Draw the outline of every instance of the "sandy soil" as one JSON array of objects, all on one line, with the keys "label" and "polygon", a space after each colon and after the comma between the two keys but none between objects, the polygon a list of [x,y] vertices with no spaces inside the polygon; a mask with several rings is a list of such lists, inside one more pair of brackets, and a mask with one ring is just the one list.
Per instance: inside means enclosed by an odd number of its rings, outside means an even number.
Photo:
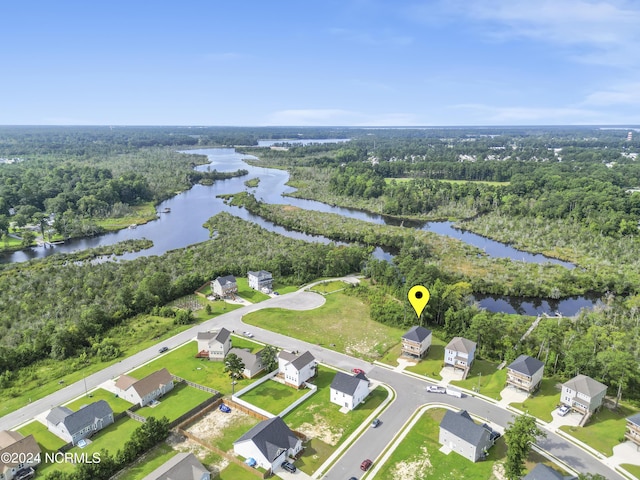
[{"label": "sandy soil", "polygon": [[308,437],[306,438],[316,438],[330,445],[335,446],[343,434],[343,430],[336,431],[332,431],[329,427],[325,425],[321,416],[316,414],[314,417],[314,423],[305,423],[296,429]]},{"label": "sandy soil", "polygon": [[423,446],[420,450],[420,453],[416,459],[412,461],[404,461],[397,463],[393,473],[394,475],[394,480],[414,480],[423,476],[424,470],[432,466],[427,449]]},{"label": "sandy soil", "polygon": [[249,416],[232,407],[231,413],[225,413],[217,409],[212,410],[199,420],[186,428],[186,431],[203,440],[212,440],[220,437],[222,431],[228,426],[242,421]]},{"label": "sandy soil", "polygon": [[194,454],[207,468],[212,474],[213,478],[228,466],[229,461],[223,457],[215,455],[218,461],[214,463],[210,463],[206,461],[206,457],[210,454],[210,451],[193,441],[185,437],[174,432],[171,432],[166,442],[174,449],[180,452],[189,452]]}]

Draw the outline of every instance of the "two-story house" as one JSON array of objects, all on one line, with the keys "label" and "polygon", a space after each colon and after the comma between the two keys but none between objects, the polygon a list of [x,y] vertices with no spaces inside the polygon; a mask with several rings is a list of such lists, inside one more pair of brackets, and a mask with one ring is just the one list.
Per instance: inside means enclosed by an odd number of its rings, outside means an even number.
[{"label": "two-story house", "polygon": [[432,342],[432,332],[429,330],[421,326],[414,326],[402,336],[402,341],[401,354],[413,357],[422,358],[427,354]]},{"label": "two-story house", "polygon": [[589,412],[593,413],[601,406],[605,397],[607,390],[607,386],[585,375],[577,375],[562,385],[561,396],[561,402],[580,413],[585,414]]},{"label": "two-story house", "polygon": [[477,343],[462,337],[454,337],[447,345],[445,348],[444,363],[447,365],[464,370],[470,368],[474,360]]},{"label": "two-story house", "polygon": [[273,278],[271,273],[267,271],[262,270],[258,271],[247,271],[248,283],[249,287],[255,290],[260,291],[266,293],[271,293],[273,286]]},{"label": "two-story house", "polygon": [[311,353],[307,351],[301,354],[284,351],[279,351],[278,358],[279,376],[283,379],[286,384],[299,388],[308,380],[316,375],[316,368],[317,362]]},{"label": "two-story house", "polygon": [[166,368],[154,372],[140,380],[127,375],[121,375],[116,382],[115,386],[118,396],[134,404],[138,404],[142,407],[152,402],[173,389],[174,385],[173,377]]},{"label": "two-story house", "polygon": [[544,371],[544,363],[538,359],[522,354],[507,367],[507,377],[506,382],[507,386],[511,386],[530,394],[538,388],[542,379]]},{"label": "two-story house", "polygon": [[32,478],[35,474],[34,467],[38,465],[42,459],[40,447],[32,434],[25,436],[16,431],[10,431],[4,430],[0,432],[0,480],[8,480]]},{"label": "two-story house", "polygon": [[254,354],[247,349],[237,348],[231,348],[229,351],[230,354],[234,354],[243,362],[244,366],[243,374],[245,378],[251,378],[264,370],[265,368],[262,357],[262,350]]},{"label": "two-story house", "polygon": [[218,277],[211,282],[211,287],[213,294],[219,297],[226,297],[231,296],[237,293],[238,289],[235,277],[231,275],[226,276]]},{"label": "two-story house", "polygon": [[99,400],[88,405],[81,407],[78,411],[74,412],[68,408],[63,406],[53,407],[46,417],[46,424],[48,429],[53,433],[67,442],[70,442],[75,445],[80,440],[89,437],[98,431],[113,423],[114,421],[113,411],[109,405],[105,400]]},{"label": "two-story house", "polygon": [[198,346],[198,352],[197,357],[209,358],[211,360],[222,361],[232,347],[232,343],[231,332],[224,328],[222,328],[216,332],[198,332],[196,339]]},{"label": "two-story house", "polygon": [[480,459],[483,455],[493,444],[489,431],[480,425],[475,423],[466,410],[455,412],[448,409],[440,424],[439,437],[439,442],[444,446],[461,455],[471,461],[475,462]]},{"label": "two-story house", "polygon": [[636,444],[637,448],[640,449],[640,412],[626,419],[626,423],[625,438]]},{"label": "two-story house", "polygon": [[363,373],[359,373],[356,375],[352,375],[337,371],[330,386],[330,401],[342,407],[352,410],[358,405],[363,402],[369,393],[369,381]]}]

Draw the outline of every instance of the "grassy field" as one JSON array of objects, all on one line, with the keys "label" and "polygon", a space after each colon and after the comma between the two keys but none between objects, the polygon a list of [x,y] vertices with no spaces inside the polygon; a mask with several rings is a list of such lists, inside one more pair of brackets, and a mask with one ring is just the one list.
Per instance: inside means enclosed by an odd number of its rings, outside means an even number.
[{"label": "grassy field", "polygon": [[99,389],[88,393],[90,396],[83,396],[65,405],[73,411],[79,410],[81,406],[101,400],[105,400],[111,407],[115,415],[116,415],[130,408],[131,404],[123,399],[119,398],[113,393],[103,389]]},{"label": "grassy field", "polygon": [[165,416],[171,421],[176,419],[196,406],[212,396],[210,393],[191,387],[183,383],[180,383],[175,385],[173,390],[158,400],[160,404],[154,407],[146,406],[136,411],[136,413],[144,417],[155,417],[159,419]]},{"label": "grassy field", "polygon": [[349,285],[345,282],[339,281],[332,281],[330,282],[326,282],[318,284],[311,288],[310,291],[316,292],[322,294],[327,294],[335,292],[341,290],[345,288]]},{"label": "grassy field", "polygon": [[245,401],[250,403],[275,415],[277,415],[294,402],[304,395],[310,392],[308,389],[297,389],[287,386],[275,381],[267,381],[243,395],[241,398]]},{"label": "grassy field", "polygon": [[520,403],[511,403],[512,406],[520,410],[536,417],[547,422],[553,421],[551,413],[560,402],[560,389],[556,388],[559,380],[552,378],[544,378],[538,391],[524,402]]},{"label": "grassy field", "polygon": [[620,439],[624,437],[626,418],[638,412],[626,406],[619,405],[619,410],[615,412],[603,406],[595,415],[593,415],[585,427],[562,426],[560,429],[566,432],[607,456],[613,455],[613,447],[620,443]]},{"label": "grassy field", "polygon": [[108,231],[120,230],[121,229],[126,228],[133,224],[144,224],[157,218],[156,208],[152,201],[139,205],[130,207],[134,211],[129,215],[116,218],[96,219],[96,223]]},{"label": "grassy field", "polygon": [[353,356],[370,360],[381,358],[391,347],[399,342],[405,331],[375,322],[370,319],[368,305],[358,298],[338,292],[326,297],[326,302],[322,307],[307,311],[293,311],[281,309],[266,309],[248,314],[242,319],[245,323],[278,332],[286,332],[290,336]]},{"label": "grassy field", "polygon": [[475,359],[468,376],[466,380],[456,381],[450,383],[467,389],[472,390],[480,385],[480,389],[479,393],[497,400],[501,398],[500,393],[504,388],[506,381],[506,369],[497,370],[497,363],[487,361],[479,359]]},{"label": "grassy field", "polygon": [[[510,182],[485,181],[475,180],[477,181],[463,180],[457,180],[439,179],[438,181],[458,184],[469,183],[474,183],[490,185],[497,186],[505,186],[510,184]],[[414,180],[414,178],[400,178],[386,177],[385,181],[388,185],[393,179],[398,183],[402,183]]]},{"label": "grassy field", "polygon": [[43,452],[52,452],[56,451],[61,447],[67,443],[55,435],[48,430],[47,427],[38,421],[34,421],[22,427],[17,431],[26,436],[32,434],[41,448]]},{"label": "grassy field", "polygon": [[626,464],[621,464],[621,467],[628,471],[630,473],[634,475],[635,477],[640,478],[640,465]]},{"label": "grassy field", "polygon": [[417,363],[415,366],[407,367],[406,370],[440,380],[442,378],[440,374],[444,361],[444,353],[446,342],[432,335],[432,344],[426,357]]},{"label": "grassy field", "polygon": [[250,415],[243,414],[239,417],[231,424],[227,425],[219,431],[219,436],[212,440],[212,444],[226,452],[233,450],[233,443],[248,431],[260,422],[260,420]]},{"label": "grassy field", "polygon": [[259,478],[255,475],[249,472],[243,468],[231,462],[224,470],[222,470],[216,480],[255,480]]}]

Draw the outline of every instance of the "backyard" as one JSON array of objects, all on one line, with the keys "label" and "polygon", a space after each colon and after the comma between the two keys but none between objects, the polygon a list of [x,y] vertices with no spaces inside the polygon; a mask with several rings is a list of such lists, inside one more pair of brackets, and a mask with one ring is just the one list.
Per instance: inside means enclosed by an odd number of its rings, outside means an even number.
[{"label": "backyard", "polygon": [[497,370],[497,363],[479,359],[475,359],[470,371],[466,380],[459,380],[453,381],[450,383],[470,390],[479,390],[481,394],[499,401],[501,397],[500,393],[504,389],[506,381],[506,369]]},{"label": "backyard", "polygon": [[210,393],[191,387],[183,383],[177,383],[171,391],[159,399],[159,403],[155,406],[146,406],[136,411],[135,413],[144,417],[154,417],[158,419],[164,416],[171,421],[176,419],[212,396]]},{"label": "backyard", "polygon": [[87,396],[83,396],[65,405],[73,411],[79,410],[82,406],[101,400],[105,400],[111,407],[115,415],[116,415],[132,407],[132,405],[128,402],[118,397],[113,393],[103,389],[98,389],[93,391],[89,392]]},{"label": "backyard", "polygon": [[311,390],[305,389],[297,389],[280,383],[273,380],[270,380],[263,383],[244,394],[241,398],[245,401],[275,415],[277,415],[290,405],[301,397],[307,394]]}]

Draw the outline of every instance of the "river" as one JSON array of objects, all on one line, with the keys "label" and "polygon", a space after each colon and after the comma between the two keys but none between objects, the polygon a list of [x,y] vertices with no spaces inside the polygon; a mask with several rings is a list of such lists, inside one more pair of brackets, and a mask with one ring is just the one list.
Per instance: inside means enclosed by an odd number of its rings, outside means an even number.
[{"label": "river", "polygon": [[[273,232],[297,239],[327,243],[332,241],[324,237],[309,235],[285,229],[237,207],[228,206],[216,195],[249,191],[258,199],[267,203],[292,205],[309,210],[333,213],[370,222],[396,224],[398,220],[380,215],[347,208],[331,206],[320,202],[283,196],[296,190],[285,185],[289,178],[288,171],[249,165],[241,159],[251,156],[239,154],[233,148],[216,148],[185,151],[189,153],[207,155],[211,163],[196,167],[200,170],[234,171],[241,168],[249,171],[249,175],[223,180],[218,180],[211,186],[198,185],[159,204],[157,212],[171,211],[167,213],[159,213],[157,220],[131,228],[94,237],[70,240],[63,244],[50,248],[38,247],[2,255],[0,262],[20,262],[35,258],[42,258],[55,253],[67,253],[116,243],[124,240],[146,238],[153,241],[153,247],[143,251],[126,254],[117,258],[125,260],[148,255],[161,255],[165,252],[208,240],[210,232],[202,226],[211,216],[224,211],[257,224]],[[572,264],[515,249],[509,246],[472,233],[455,229],[450,222],[426,222],[415,227],[456,238],[481,249],[492,257],[508,258],[518,261],[541,263],[550,262],[573,268]],[[518,299],[506,299],[502,297],[486,297],[477,299],[481,306],[491,311],[532,314],[560,312],[565,315],[574,315],[581,307],[593,307],[595,300],[582,298],[567,299],[557,304],[540,302],[536,304]],[[377,258],[388,260],[393,256],[378,247],[374,253]],[[245,180],[259,178],[259,185],[255,188],[249,188],[244,185]],[[525,306],[519,309],[520,304]]]}]

